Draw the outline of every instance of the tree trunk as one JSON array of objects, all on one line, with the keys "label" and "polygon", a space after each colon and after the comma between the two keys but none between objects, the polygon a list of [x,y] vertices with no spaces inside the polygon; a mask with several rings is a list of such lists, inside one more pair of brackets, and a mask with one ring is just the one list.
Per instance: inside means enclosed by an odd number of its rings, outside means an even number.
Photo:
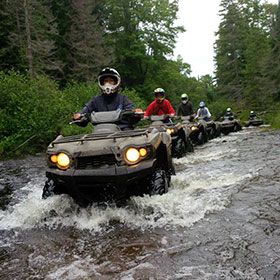
[{"label": "tree trunk", "polygon": [[29,9],[28,4],[28,0],[24,0],[24,4],[25,20],[25,24],[27,43],[27,56],[29,68],[30,77],[31,79],[34,78],[33,58],[32,52],[31,39],[30,24]]}]

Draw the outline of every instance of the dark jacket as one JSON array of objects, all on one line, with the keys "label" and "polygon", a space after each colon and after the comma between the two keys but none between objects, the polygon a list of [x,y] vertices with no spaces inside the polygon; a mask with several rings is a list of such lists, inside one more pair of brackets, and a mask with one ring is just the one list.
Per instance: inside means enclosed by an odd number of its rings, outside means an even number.
[{"label": "dark jacket", "polygon": [[191,102],[187,102],[186,104],[180,103],[180,104],[177,109],[177,115],[180,116],[180,115],[184,116],[188,116],[194,114],[194,111],[193,106]]},{"label": "dark jacket", "polygon": [[84,108],[79,112],[83,114],[86,113],[90,113],[93,111],[98,112],[109,111],[113,111],[119,109],[123,110],[126,109],[133,109],[135,108],[132,102],[124,95],[116,93],[115,92],[112,96],[103,94],[93,97],[89,102],[85,104]]},{"label": "dark jacket", "polygon": [[[81,114],[90,113],[94,111],[97,112],[112,111],[120,109],[122,110],[129,109],[135,109],[135,108],[132,102],[124,95],[116,93],[112,93],[114,94],[108,95],[102,94],[94,97],[87,103],[86,103],[84,107],[79,113]],[[124,120],[119,123],[119,125],[122,129],[128,127],[132,127],[132,126],[135,122],[136,121],[129,122]]]},{"label": "dark jacket", "polygon": [[257,114],[255,113],[250,113],[249,119],[252,120],[256,119],[257,118]]},{"label": "dark jacket", "polygon": [[234,118],[234,113],[232,112],[226,112],[224,116],[228,118]]}]

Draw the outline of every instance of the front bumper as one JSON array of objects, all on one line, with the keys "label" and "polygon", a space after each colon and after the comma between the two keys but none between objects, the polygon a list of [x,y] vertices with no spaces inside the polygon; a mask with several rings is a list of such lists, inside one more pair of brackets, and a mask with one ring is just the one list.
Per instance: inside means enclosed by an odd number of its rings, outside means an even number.
[{"label": "front bumper", "polygon": [[155,171],[156,165],[156,159],[144,161],[132,166],[121,166],[113,165],[106,168],[102,168],[82,170],[74,169],[64,170],[60,170],[52,168],[48,168],[46,172],[46,176],[56,182],[60,185],[70,186],[79,186],[79,185],[92,187],[96,186],[100,186],[100,184],[128,185],[132,184],[134,182],[142,179],[150,175]]}]

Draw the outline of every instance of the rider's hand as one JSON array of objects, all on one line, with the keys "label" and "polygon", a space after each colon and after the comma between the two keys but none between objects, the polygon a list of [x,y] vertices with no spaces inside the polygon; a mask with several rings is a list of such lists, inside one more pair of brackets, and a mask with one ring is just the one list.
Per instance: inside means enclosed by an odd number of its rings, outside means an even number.
[{"label": "rider's hand", "polygon": [[[134,110],[135,114],[136,112],[135,116],[137,117],[141,117],[141,113],[143,113],[143,110],[138,108],[137,108],[135,109]],[[137,113],[138,113],[138,114],[137,115]]]},{"label": "rider's hand", "polygon": [[79,113],[75,114],[74,113],[73,119],[75,120],[79,120],[81,118],[81,114]]},{"label": "rider's hand", "polygon": [[149,116],[143,116],[145,117],[142,119],[147,120],[149,119]]}]

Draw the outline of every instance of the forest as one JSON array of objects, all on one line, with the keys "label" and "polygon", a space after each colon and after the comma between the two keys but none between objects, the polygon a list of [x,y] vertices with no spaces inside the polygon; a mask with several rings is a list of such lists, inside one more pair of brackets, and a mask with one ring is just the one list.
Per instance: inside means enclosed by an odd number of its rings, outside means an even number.
[{"label": "forest", "polygon": [[18,157],[25,154],[43,151],[51,140],[59,134],[67,135],[91,132],[91,127],[81,128],[68,125],[74,113],[79,111],[90,98],[101,93],[96,81],[99,71],[106,66],[115,67],[122,76],[121,92],[129,97],[137,107],[145,110],[154,97],[153,90],[158,87],[164,88],[173,107],[177,108],[182,93],[187,93],[196,109],[200,101],[204,100],[216,120],[223,115],[227,107],[232,107],[240,119],[245,121],[251,109],[263,114],[266,121],[272,123],[273,128],[280,128],[280,0],[277,6],[258,0],[221,0],[219,13],[221,21],[216,36],[214,61],[215,65],[215,75],[206,75],[196,78],[192,76],[191,65],[183,61],[182,57],[172,58],[178,34],[186,31],[184,26],[175,26],[179,7],[179,0],[2,0],[0,4],[0,158]]}]

